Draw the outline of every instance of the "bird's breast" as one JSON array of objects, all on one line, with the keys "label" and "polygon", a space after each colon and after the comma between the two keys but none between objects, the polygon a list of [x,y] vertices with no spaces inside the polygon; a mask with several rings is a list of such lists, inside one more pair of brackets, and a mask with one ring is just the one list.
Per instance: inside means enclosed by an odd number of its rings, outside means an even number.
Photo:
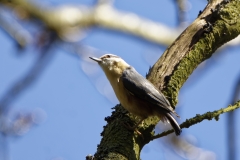
[{"label": "bird's breast", "polygon": [[146,117],[152,113],[148,113],[151,112],[152,112],[148,105],[134,96],[134,95],[127,90],[125,88],[121,80],[122,79],[117,79],[114,81],[110,81],[110,82],[112,86],[116,96],[119,101],[123,107],[131,113],[135,115],[143,118]]}]

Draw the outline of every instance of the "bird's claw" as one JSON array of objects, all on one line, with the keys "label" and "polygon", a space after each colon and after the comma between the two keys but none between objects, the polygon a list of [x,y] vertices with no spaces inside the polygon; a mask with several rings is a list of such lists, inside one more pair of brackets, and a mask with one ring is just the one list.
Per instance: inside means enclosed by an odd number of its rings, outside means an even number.
[{"label": "bird's claw", "polygon": [[133,126],[131,126],[127,123],[122,123],[123,126],[129,130],[134,131],[140,136],[144,139],[144,138],[141,132],[137,129],[137,125]]}]

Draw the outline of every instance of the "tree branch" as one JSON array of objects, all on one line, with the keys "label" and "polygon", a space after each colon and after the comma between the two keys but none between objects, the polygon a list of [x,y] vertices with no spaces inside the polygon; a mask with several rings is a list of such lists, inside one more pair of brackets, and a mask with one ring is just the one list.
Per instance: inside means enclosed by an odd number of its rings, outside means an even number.
[{"label": "tree branch", "polygon": [[240,22],[239,17],[240,5],[235,5],[235,3],[239,4],[239,1],[232,1],[228,3],[222,0],[212,0],[206,7],[200,16],[180,35],[172,45],[168,48],[160,58],[154,65],[147,76],[149,80],[165,93],[166,97],[171,97],[170,103],[174,106],[176,106],[178,93],[180,89],[184,83],[200,63],[207,59],[211,57],[214,52],[225,43],[233,39],[239,35],[240,31]]},{"label": "tree branch", "polygon": [[34,17],[41,20],[47,27],[53,30],[58,33],[59,37],[64,37],[70,33],[79,32],[79,29],[83,29],[93,27],[97,25],[98,26],[119,31],[122,31],[142,38],[153,42],[167,46],[173,42],[179,34],[179,29],[170,29],[162,24],[151,21],[140,17],[133,13],[121,12],[113,8],[110,4],[106,3],[98,3],[95,7],[77,6],[61,6],[57,7],[43,6],[40,4],[34,4],[33,2],[26,0],[10,0],[12,1],[4,0],[0,0],[0,4],[2,4],[11,8],[17,8],[18,12],[23,12],[31,17]]},{"label": "tree branch", "polygon": [[[151,68],[147,77],[156,87],[163,91],[167,97],[171,97],[170,101],[173,107],[177,104],[177,98],[179,90],[197,66],[202,62],[207,59],[223,44],[238,36],[240,31],[240,19],[239,21],[240,2],[236,0],[227,1],[223,0],[211,0],[199,17],[187,28],[165,52],[152,68]],[[31,16],[42,20],[47,27],[57,32],[60,37],[65,34],[83,28],[90,27],[96,25],[106,27],[110,29],[120,30],[160,44],[168,44],[172,42],[175,37],[170,40],[165,38],[171,37],[172,30],[167,30],[156,23],[142,19],[135,15],[129,13],[125,13],[114,10],[110,5],[102,4],[92,8],[80,7],[59,7],[55,8],[36,5],[26,0],[14,0],[10,1],[4,0],[0,0],[0,3],[10,6],[12,8],[18,7]],[[103,137],[95,155],[95,159],[125,159],[138,160],[140,156],[140,152],[144,145],[150,142],[153,135],[153,130],[159,119],[152,117],[148,118],[145,123],[139,130],[143,134],[144,139],[124,128],[120,123],[125,122],[130,124],[135,121],[133,116],[126,114],[126,111],[119,104],[115,109],[112,115],[106,118],[107,124],[101,134]]]},{"label": "tree branch", "polygon": [[[204,114],[200,115],[201,114],[197,114],[195,117],[188,119],[179,126],[182,128],[188,128],[194,125],[203,121],[204,120],[212,120],[213,118],[217,121],[219,120],[219,116],[224,113],[234,111],[236,109],[240,108],[240,100],[238,101],[233,105],[230,105],[227,107],[226,108],[217,110],[212,112],[208,112]],[[152,137],[152,140],[162,137],[163,137],[174,132],[174,130],[172,129],[167,131],[166,131]]]},{"label": "tree branch", "polygon": [[13,40],[15,40],[18,45],[22,48],[26,47],[27,45],[31,43],[32,38],[29,32],[25,29],[16,21],[13,18],[9,20],[9,17],[7,17],[4,15],[4,11],[2,7],[0,7],[0,27],[7,33],[8,33]]},{"label": "tree branch", "polygon": [[[164,92],[167,97],[171,97],[170,102],[174,107],[177,103],[177,97],[180,89],[184,83],[200,63],[207,59],[221,46],[225,43],[236,37],[240,34],[240,19],[239,21],[240,2],[236,0],[233,0],[229,2],[222,0],[211,0],[198,18],[186,29],[164,53],[151,69],[147,77],[155,86]],[[134,118],[127,116],[121,106],[117,106],[111,116],[106,119],[108,123],[104,128],[102,135],[103,137],[95,155],[95,159],[121,159],[120,156],[126,159],[136,160],[140,159],[140,152],[144,145],[150,142],[151,138],[154,134],[153,130],[159,119],[155,117],[150,117],[144,121],[144,125],[138,128],[144,137],[144,139],[125,129],[118,123],[120,122],[124,122],[128,123],[137,122]],[[184,124],[188,125],[189,123]]]},{"label": "tree branch", "polygon": [[[37,19],[44,23],[47,27],[54,31],[63,39],[70,34],[74,35],[79,34],[79,30],[81,30],[92,27],[97,26],[124,32],[129,34],[134,35],[149,41],[162,45],[169,46],[177,37],[180,33],[181,29],[177,28],[170,28],[159,23],[154,22],[150,20],[145,19],[135,14],[127,12],[123,12],[119,11],[112,7],[110,1],[99,1],[95,7],[87,7],[82,5],[77,6],[73,6],[69,5],[55,7],[49,6],[44,6],[40,4],[37,4],[27,0],[0,0],[0,4],[4,5],[16,10],[21,14],[28,15],[25,17],[32,17]],[[236,43],[230,43],[227,45],[236,45]]]},{"label": "tree branch", "polygon": [[42,51],[36,61],[25,76],[21,78],[7,90],[7,91],[0,99],[0,119],[4,112],[5,114],[8,109],[9,109],[9,104],[26,89],[40,76],[40,74],[47,65],[47,63],[50,59],[53,54],[50,51],[51,48],[53,44],[56,40],[56,38],[55,34],[52,34],[49,42],[45,47],[43,47],[41,51]]}]

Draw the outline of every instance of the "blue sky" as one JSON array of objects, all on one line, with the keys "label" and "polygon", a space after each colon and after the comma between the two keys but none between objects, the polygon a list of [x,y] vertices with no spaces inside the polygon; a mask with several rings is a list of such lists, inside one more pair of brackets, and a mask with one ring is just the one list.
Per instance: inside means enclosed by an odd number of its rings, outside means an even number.
[{"label": "blue sky", "polygon": [[[87,154],[94,154],[101,139],[100,134],[105,124],[104,117],[111,115],[112,109],[118,102],[111,92],[108,90],[109,86],[104,74],[96,64],[87,62],[73,55],[58,43],[52,50],[54,54],[51,60],[35,82],[10,104],[12,114],[19,111],[31,111],[41,113],[41,123],[33,127],[29,132],[22,136],[17,138],[9,138],[8,143],[9,155],[11,160],[71,160],[84,159]],[[177,111],[181,117],[180,123],[196,115],[226,107],[230,102],[231,97],[235,84],[240,72],[239,62],[240,56],[239,51],[239,47],[224,48],[200,66],[190,77],[181,90],[179,96],[179,103],[177,107]],[[145,57],[151,53],[159,58],[166,48],[150,42],[125,34],[101,28],[94,28],[88,32],[87,36],[82,41],[83,44],[93,47],[102,51],[118,55],[124,59],[143,75],[145,75],[150,65],[153,65],[155,61],[147,61]],[[228,137],[226,137],[226,114],[220,116],[220,120],[204,121],[188,129],[184,129],[181,136],[187,141],[197,147],[199,152],[204,154],[189,158],[198,160],[203,159],[206,155],[218,160],[225,160],[227,153],[226,144]],[[19,79],[25,75],[31,66],[35,63],[37,51],[33,47],[29,47],[19,56],[14,42],[1,29],[0,34],[1,49],[0,62],[0,82],[0,97]],[[114,7],[120,10],[134,13],[140,16],[163,24],[172,28],[177,26],[175,5],[170,0],[157,0],[144,1],[130,0],[119,0],[114,2]],[[166,139],[152,141],[144,147],[141,156],[142,160],[173,159],[185,159],[185,155],[181,154],[173,149],[165,146]],[[186,12],[188,23],[191,23],[197,16],[198,12],[204,8],[207,2],[202,0],[195,1],[191,0],[189,4],[190,9]],[[73,4],[94,5],[93,1],[84,0],[60,1],[45,1],[53,5]],[[84,67],[89,67],[91,64],[94,75],[85,72]],[[110,92],[112,99],[107,98],[100,92]],[[236,136],[237,150],[239,150],[240,139]],[[237,135],[240,133],[240,128],[236,125]],[[236,109],[235,114],[239,115],[240,111]],[[240,120],[236,115],[236,122]],[[240,157],[239,152],[236,156]]]}]

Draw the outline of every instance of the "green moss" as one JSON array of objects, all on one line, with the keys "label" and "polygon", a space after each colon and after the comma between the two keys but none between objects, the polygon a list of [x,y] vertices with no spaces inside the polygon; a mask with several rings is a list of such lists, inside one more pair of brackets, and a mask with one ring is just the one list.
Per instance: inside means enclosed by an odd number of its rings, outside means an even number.
[{"label": "green moss", "polygon": [[212,56],[212,55],[216,50],[218,48],[225,43],[234,38],[238,36],[240,32],[240,24],[239,20],[240,12],[240,1],[235,1],[234,3],[230,3],[220,9],[216,15],[213,15],[213,30],[208,33],[203,33],[200,38],[198,42],[193,46],[191,51],[182,59],[176,69],[173,73],[165,90],[164,89],[164,94],[168,96],[173,98],[171,102],[174,107],[177,103],[178,93],[183,84],[197,67],[201,63]]}]

